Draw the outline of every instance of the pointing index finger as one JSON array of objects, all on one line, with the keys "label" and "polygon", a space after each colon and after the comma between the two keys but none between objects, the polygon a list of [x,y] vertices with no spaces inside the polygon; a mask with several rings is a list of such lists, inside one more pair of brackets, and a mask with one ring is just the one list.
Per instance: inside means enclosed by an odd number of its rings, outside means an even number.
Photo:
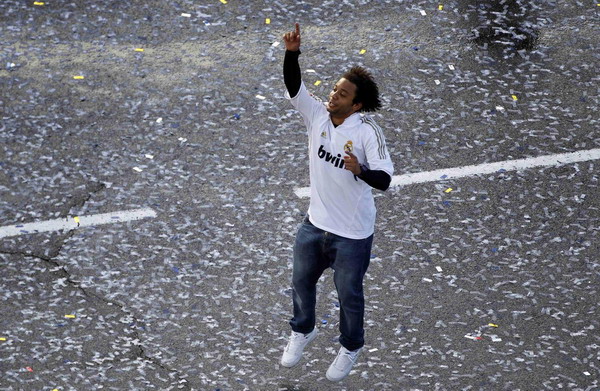
[{"label": "pointing index finger", "polygon": [[296,35],[300,35],[300,28],[299,23],[295,23],[295,31]]}]

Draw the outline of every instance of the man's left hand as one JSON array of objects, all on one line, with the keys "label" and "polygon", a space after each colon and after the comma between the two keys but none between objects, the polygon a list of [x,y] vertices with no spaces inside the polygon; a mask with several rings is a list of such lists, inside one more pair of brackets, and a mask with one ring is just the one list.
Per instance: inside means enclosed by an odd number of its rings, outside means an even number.
[{"label": "man's left hand", "polygon": [[349,152],[346,153],[350,156],[345,156],[344,159],[344,167],[345,169],[351,171],[354,175],[358,175],[357,176],[361,174],[361,170],[360,165],[358,159],[353,153]]}]

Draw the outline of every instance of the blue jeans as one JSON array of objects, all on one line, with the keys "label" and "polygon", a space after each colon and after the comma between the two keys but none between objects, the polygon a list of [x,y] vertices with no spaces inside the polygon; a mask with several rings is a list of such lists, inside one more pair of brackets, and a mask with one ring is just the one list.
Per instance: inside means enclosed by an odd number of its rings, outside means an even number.
[{"label": "blue jeans", "polygon": [[297,234],[294,249],[294,258],[292,282],[294,315],[290,322],[293,331],[303,333],[310,333],[315,326],[316,285],[323,272],[330,267],[334,270],[334,282],[337,290],[340,307],[340,344],[349,350],[355,350],[364,346],[364,308],[363,279],[369,265],[373,235],[365,239],[358,240],[345,238],[314,227],[306,217]]}]

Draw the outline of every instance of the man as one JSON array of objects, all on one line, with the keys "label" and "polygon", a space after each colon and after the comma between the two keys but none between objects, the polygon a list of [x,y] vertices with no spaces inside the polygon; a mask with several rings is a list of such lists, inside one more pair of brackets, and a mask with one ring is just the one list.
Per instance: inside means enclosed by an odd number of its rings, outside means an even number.
[{"label": "man", "polygon": [[393,170],[382,132],[372,119],[358,113],[362,111],[375,111],[381,107],[378,89],[369,72],[360,67],[351,68],[335,85],[326,104],[309,94],[302,82],[298,58],[300,51],[300,27],[297,22],[294,30],[283,35],[286,48],[284,63],[284,80],[287,90],[286,96],[303,117],[308,133],[311,199],[307,216],[298,231],[295,244],[292,282],[294,315],[290,322],[292,333],[281,360],[283,366],[292,367],[300,361],[304,347],[316,337],[315,319],[316,285],[324,270],[330,267],[334,270],[334,280],[340,305],[340,351],[326,373],[328,380],[339,381],[349,374],[364,344],[364,308],[363,279],[369,265],[376,213],[371,187],[384,191],[389,187]]}]

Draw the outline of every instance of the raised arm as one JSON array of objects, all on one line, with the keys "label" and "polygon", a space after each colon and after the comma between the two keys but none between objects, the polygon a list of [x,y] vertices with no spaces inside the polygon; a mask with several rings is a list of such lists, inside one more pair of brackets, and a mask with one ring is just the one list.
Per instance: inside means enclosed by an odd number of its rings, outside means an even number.
[{"label": "raised arm", "polygon": [[300,31],[300,27],[298,23],[295,24],[295,31],[287,32],[282,36],[286,46],[283,68],[284,82],[291,98],[297,95],[301,85],[301,73],[298,58],[300,54],[300,46],[301,40]]}]

